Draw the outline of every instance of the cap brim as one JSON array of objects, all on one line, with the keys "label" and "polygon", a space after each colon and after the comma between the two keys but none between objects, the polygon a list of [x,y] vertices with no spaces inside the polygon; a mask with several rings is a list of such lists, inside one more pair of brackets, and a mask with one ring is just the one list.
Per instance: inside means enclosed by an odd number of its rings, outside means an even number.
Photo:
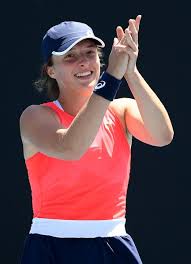
[{"label": "cap brim", "polygon": [[105,47],[105,44],[101,39],[94,36],[84,36],[86,37],[76,38],[78,39],[73,39],[70,41],[59,47],[59,51],[53,51],[52,54],[58,56],[64,55],[65,54],[71,49],[78,43],[83,40],[87,39],[91,39],[97,41],[97,46],[102,48]]}]

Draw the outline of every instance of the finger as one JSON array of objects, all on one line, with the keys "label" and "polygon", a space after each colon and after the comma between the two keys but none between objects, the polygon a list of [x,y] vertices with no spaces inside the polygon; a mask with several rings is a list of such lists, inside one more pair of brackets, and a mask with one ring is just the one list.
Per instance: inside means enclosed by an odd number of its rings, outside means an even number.
[{"label": "finger", "polygon": [[117,45],[119,41],[118,42],[118,38],[115,37],[113,41],[113,46]]},{"label": "finger", "polygon": [[134,19],[130,19],[129,22],[129,29],[131,32],[132,38],[136,45],[138,45],[138,32],[135,25],[135,20]]},{"label": "finger", "polygon": [[125,35],[123,30],[121,26],[119,26],[116,28],[116,32],[118,40],[120,41],[124,36]]},{"label": "finger", "polygon": [[135,20],[135,25],[138,32],[139,32],[139,29],[142,16],[140,15],[138,15]]},{"label": "finger", "polygon": [[127,40],[125,32],[124,34],[119,43],[119,44],[123,45],[127,45]]},{"label": "finger", "polygon": [[137,46],[134,40],[133,41],[132,32],[127,29],[125,31],[126,41],[127,45],[132,48],[132,49],[135,53],[137,50]]}]

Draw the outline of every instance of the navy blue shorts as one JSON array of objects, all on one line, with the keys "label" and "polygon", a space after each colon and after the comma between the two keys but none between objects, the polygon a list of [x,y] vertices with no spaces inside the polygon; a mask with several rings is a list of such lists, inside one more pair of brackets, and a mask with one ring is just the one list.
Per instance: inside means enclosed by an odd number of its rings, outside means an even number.
[{"label": "navy blue shorts", "polygon": [[83,238],[58,238],[50,236],[41,235],[37,234],[29,234],[25,241],[21,264],[74,264],[78,263],[89,264],[141,264],[142,262],[139,255],[135,245],[130,235],[124,236],[109,237]]}]

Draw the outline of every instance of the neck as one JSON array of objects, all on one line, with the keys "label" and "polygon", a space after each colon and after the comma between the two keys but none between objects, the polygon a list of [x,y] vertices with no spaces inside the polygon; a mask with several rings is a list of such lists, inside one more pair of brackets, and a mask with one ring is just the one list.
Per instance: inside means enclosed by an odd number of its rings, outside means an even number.
[{"label": "neck", "polygon": [[75,96],[68,98],[66,97],[68,96],[59,96],[58,100],[64,110],[64,111],[73,116],[76,116],[85,103],[89,100],[89,97],[83,96],[85,97],[79,97]]}]

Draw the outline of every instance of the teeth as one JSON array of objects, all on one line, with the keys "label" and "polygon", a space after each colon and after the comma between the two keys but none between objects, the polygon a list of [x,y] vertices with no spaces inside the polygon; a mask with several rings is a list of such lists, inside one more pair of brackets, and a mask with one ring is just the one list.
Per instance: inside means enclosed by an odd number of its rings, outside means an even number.
[{"label": "teeth", "polygon": [[91,71],[87,71],[89,72],[85,72],[76,74],[77,77],[86,76],[90,75],[91,73]]}]

